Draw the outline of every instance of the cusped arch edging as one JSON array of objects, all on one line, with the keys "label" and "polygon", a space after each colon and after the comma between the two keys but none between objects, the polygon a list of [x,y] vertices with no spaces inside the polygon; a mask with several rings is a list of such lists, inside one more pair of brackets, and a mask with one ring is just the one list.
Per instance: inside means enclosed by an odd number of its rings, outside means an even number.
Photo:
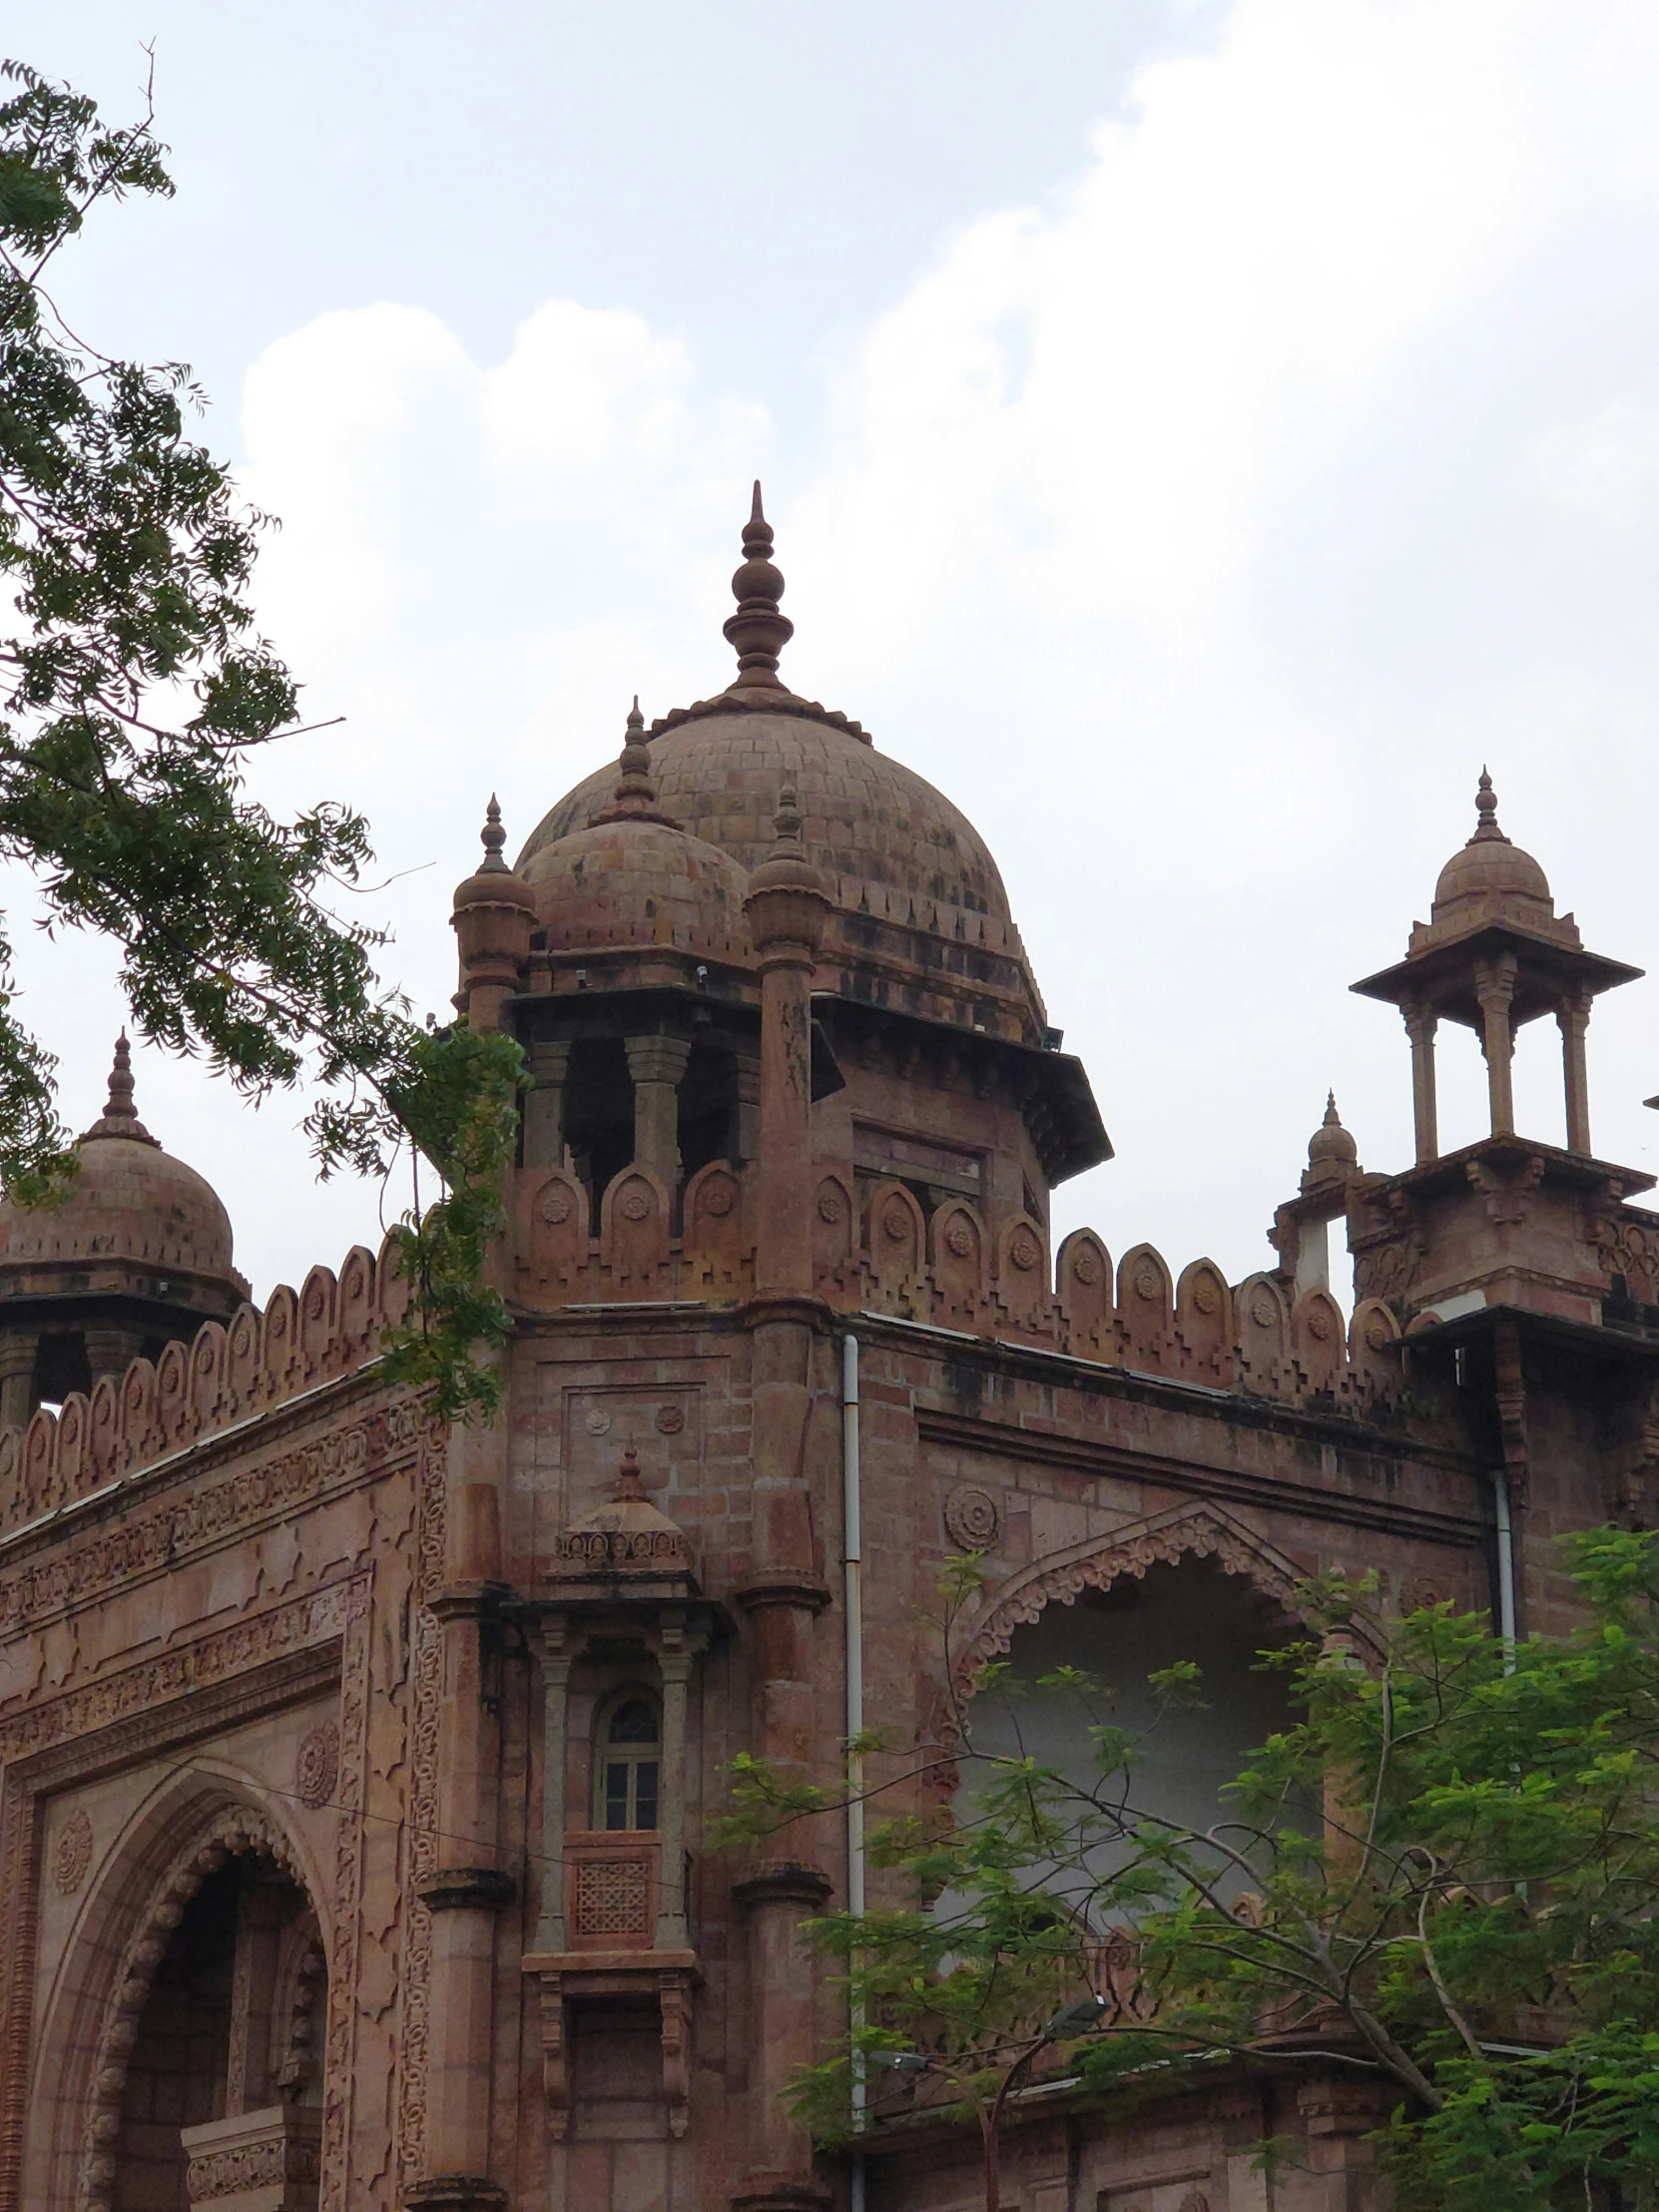
[{"label": "cusped arch edging", "polygon": [[[1104,1590],[1125,1576],[1142,1579],[1153,1565],[1174,1565],[1187,1558],[1213,1558],[1227,1574],[1244,1578],[1263,1595],[1296,1612],[1298,1586],[1308,1578],[1305,1571],[1221,1503],[1196,1501],[1175,1506],[1049,1554],[1020,1570],[987,1595],[986,1607],[969,1622],[950,1660],[951,1685],[958,1701],[971,1697],[977,1672],[993,1659],[1008,1652],[1016,1629],[1034,1623],[1050,1603],[1072,1604],[1085,1589]],[[1357,1640],[1366,1640],[1355,1623]]]},{"label": "cusped arch edging", "polygon": [[244,1802],[222,1803],[174,1857],[141,1911],[124,1948],[102,2016],[91,2080],[91,2094],[75,2197],[76,2212],[108,2212],[117,2171],[116,2150],[129,2061],[155,1976],[172,1935],[203,1883],[231,1858],[252,1853],[267,1856],[287,1873],[311,1901],[326,1957],[326,1916],[296,1845],[277,1821],[262,1809]]}]

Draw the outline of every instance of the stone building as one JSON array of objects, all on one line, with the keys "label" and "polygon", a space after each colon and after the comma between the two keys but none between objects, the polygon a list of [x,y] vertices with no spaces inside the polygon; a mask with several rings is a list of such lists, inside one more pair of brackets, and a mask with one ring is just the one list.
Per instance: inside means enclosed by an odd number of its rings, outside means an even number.
[{"label": "stone building", "polygon": [[[1075,1654],[1123,1678],[1193,1648],[1238,1688],[1186,1748],[1183,1788],[1211,1788],[1265,1723],[1248,1656],[1284,1627],[1311,1570],[1374,1565],[1392,1604],[1445,1595],[1532,1627],[1566,1617],[1547,1538],[1609,1515],[1650,1519],[1659,1475],[1659,1218],[1629,1203],[1650,1181],[1592,1154],[1583,1045],[1593,996],[1636,972],[1586,950],[1536,864],[1500,831],[1489,785],[1400,960],[1357,987],[1403,1012],[1414,1081],[1416,1160],[1367,1173],[1332,1106],[1249,1281],[1078,1231],[1051,1248],[1050,1193],[1111,1153],[1088,1077],[1050,1024],[990,851],[959,812],[844,716],[791,694],[777,670],[791,631],[758,497],[726,631],[740,664],[729,689],[646,727],[546,816],[511,868],[492,805],[482,865],[456,892],[461,1008],[521,1039],[533,1072],[499,1270],[515,1319],[503,1419],[448,1433],[375,1365],[400,1286],[366,1249],[252,1308],[219,1199],[137,1122],[124,1045],[71,1202],[57,1214],[0,1217],[0,2212],[510,2206],[532,2212],[788,2212],[849,2201],[848,2162],[815,2157],[779,2095],[793,2067],[838,2030],[841,1999],[802,1950],[801,1920],[848,1892],[847,1832],[829,1818],[740,1863],[708,1843],[739,1750],[829,1783],[848,1724],[848,1650],[861,1662],[863,1709],[908,1748],[937,1741],[947,1686],[997,1651],[1028,1667]],[[1125,2123],[1048,2093],[1010,2118],[1004,2186],[1024,2212],[1349,2212],[1382,2203],[1369,2168],[1374,2092],[1303,2068],[1283,2079],[1172,2090]],[[976,2204],[977,2140],[925,2119],[871,2129],[861,2183],[873,2212]],[[1444,1020],[1475,1028],[1490,1071],[1491,1134],[1446,1156],[1436,1142],[1433,1040]],[[1515,1027],[1545,1016],[1563,1037],[1566,1146],[1516,1131],[1508,1075]],[[941,1561],[966,1548],[985,1555],[984,1598],[946,1649],[929,1623]],[[1266,2130],[1305,2137],[1301,2165],[1270,2183],[1251,2156]],[[1332,1224],[1355,1255],[1352,1315],[1328,1288]],[[863,1617],[848,1639],[848,1550],[859,1553]]]}]

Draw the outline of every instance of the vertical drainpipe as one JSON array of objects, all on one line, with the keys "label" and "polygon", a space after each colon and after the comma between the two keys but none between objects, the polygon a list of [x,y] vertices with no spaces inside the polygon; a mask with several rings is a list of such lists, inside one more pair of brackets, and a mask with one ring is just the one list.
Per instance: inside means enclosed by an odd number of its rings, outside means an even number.
[{"label": "vertical drainpipe", "polygon": [[1494,1468],[1492,1475],[1494,1501],[1499,1603],[1499,1634],[1504,1647],[1503,1668],[1506,1674],[1514,1672],[1515,1662],[1516,1618],[1513,1539],[1509,1487],[1504,1469]]},{"label": "vertical drainpipe", "polygon": [[[859,1429],[858,1343],[850,1333],[842,1340],[843,1533],[845,1641],[845,1720],[847,1740],[854,1748],[863,1731],[863,1668],[861,1598],[861,1519]],[[865,1911],[865,1867],[861,1753],[851,1748],[847,1764],[848,1801],[846,1814],[847,1910],[856,1917]],[[851,2100],[854,2137],[862,2133],[865,2121],[866,2084],[862,2057],[854,2054],[851,2072]],[[865,2212],[865,2168],[862,2150],[854,2147],[850,2178],[850,2212]],[[855,2036],[863,2024],[862,2001],[855,1992],[850,2001],[849,2029]]]}]

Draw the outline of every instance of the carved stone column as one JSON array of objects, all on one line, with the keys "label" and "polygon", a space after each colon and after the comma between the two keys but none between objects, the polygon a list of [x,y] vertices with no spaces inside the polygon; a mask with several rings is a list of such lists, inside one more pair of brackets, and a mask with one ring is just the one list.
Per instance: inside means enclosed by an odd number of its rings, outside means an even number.
[{"label": "carved stone column", "polygon": [[563,1952],[567,1947],[563,1858],[566,1823],[565,1796],[569,1676],[577,1653],[569,1643],[563,1620],[555,1616],[543,1621],[539,1652],[544,1686],[543,1743],[543,1800],[541,1838],[540,1913],[533,1947],[537,1952]]},{"label": "carved stone column", "polygon": [[659,1632],[657,1656],[662,1685],[661,1788],[659,1802],[660,1857],[655,1944],[659,1950],[677,1950],[691,1947],[685,1890],[686,1743],[689,1682],[694,1660],[707,1638],[686,1632],[683,1613],[666,1607]]},{"label": "carved stone column", "polygon": [[762,1071],[759,1056],[741,1052],[735,1059],[736,1101],[734,1148],[736,1164],[746,1164],[760,1155]]},{"label": "carved stone column", "polygon": [[1518,964],[1515,954],[1501,954],[1493,958],[1475,961],[1475,987],[1483,1018],[1482,1048],[1487,1064],[1491,1130],[1493,1134],[1513,1133],[1512,1062],[1514,1041],[1511,1020],[1511,1009]]},{"label": "carved stone column", "polygon": [[[752,1307],[753,1568],[738,1599],[750,1616],[755,1750],[787,1781],[811,1776],[815,1749],[814,1616],[830,1599],[819,1576],[807,1481],[813,1439],[815,1307],[812,1297],[811,982],[831,906],[823,879],[804,854],[794,793],[780,795],[772,854],[752,873],[746,908],[763,978],[761,1125],[758,1177],[757,1297]],[[734,1895],[749,1910],[753,2037],[750,2059],[751,2175],[732,2201],[755,2212],[813,2202],[812,2146],[806,2131],[788,2110],[783,2093],[792,2072],[813,2056],[813,1973],[802,1952],[798,1927],[829,1895],[830,1881],[820,1868],[795,1864],[761,1866],[736,1886]]]},{"label": "carved stone column", "polygon": [[433,1918],[424,2175],[406,2194],[405,2203],[435,2212],[505,2204],[505,2192],[487,2178],[490,2140],[496,1918],[516,1889],[498,1862],[502,1632],[499,1618],[501,1489],[506,1476],[508,1429],[506,1420],[452,1428],[448,1445],[445,1586],[430,1606],[442,1626],[442,1692],[438,1736],[438,1867],[418,1888]]},{"label": "carved stone column", "polygon": [[671,1036],[649,1036],[626,1039],[627,1062],[634,1087],[634,1160],[655,1172],[673,1193],[680,1180],[680,1154],[678,1140],[679,1088],[692,1052],[689,1041]]},{"label": "carved stone column", "polygon": [[38,1352],[38,1340],[34,1334],[8,1332],[0,1341],[0,1427],[25,1427],[34,1409],[33,1383]]},{"label": "carved stone column", "polygon": [[1586,1049],[1586,1035],[1593,999],[1587,988],[1564,993],[1555,1010],[1562,1041],[1567,1151],[1587,1157],[1591,1155]]},{"label": "carved stone column", "polygon": [[536,1041],[527,1047],[527,1059],[535,1087],[525,1096],[523,1158],[525,1168],[557,1168],[563,1165],[565,1093],[573,1044],[569,1039]]},{"label": "carved stone column", "polygon": [[272,2039],[279,1938],[278,1898],[274,1884],[253,1884],[239,1898],[233,1975],[230,2040],[225,2109],[229,2117],[267,2108],[275,2094]]},{"label": "carved stone column", "polygon": [[1434,1049],[1437,1015],[1409,998],[1401,1007],[1412,1053],[1412,1089],[1416,1160],[1420,1166],[1438,1157],[1436,1083]]}]

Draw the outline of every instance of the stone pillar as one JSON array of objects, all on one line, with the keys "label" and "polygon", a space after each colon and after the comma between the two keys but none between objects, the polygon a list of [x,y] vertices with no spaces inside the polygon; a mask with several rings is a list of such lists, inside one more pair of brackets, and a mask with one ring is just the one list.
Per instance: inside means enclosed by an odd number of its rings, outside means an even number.
[{"label": "stone pillar", "polygon": [[556,1616],[543,1621],[539,1650],[544,1687],[543,1742],[543,1785],[539,1920],[532,1946],[537,1953],[562,1952],[568,1948],[564,1903],[563,1863],[566,1825],[565,1799],[569,1678],[576,1654],[569,1643],[564,1620]]},{"label": "stone pillar", "polygon": [[497,1421],[453,1427],[448,1442],[445,1585],[430,1607],[442,1626],[442,1688],[438,1732],[438,1868],[419,1883],[419,1894],[433,1915],[424,2175],[406,2194],[406,2204],[450,2212],[460,2207],[504,2206],[506,2193],[488,2180],[496,1919],[514,1895],[514,1884],[498,1865],[501,1668],[501,1492],[507,1472],[508,1423]]},{"label": "stone pillar", "polygon": [[761,1062],[758,1056],[743,1052],[735,1060],[736,1098],[734,1149],[737,1164],[745,1164],[759,1157],[761,1124]]},{"label": "stone pillar", "polygon": [[572,1045],[569,1039],[535,1041],[525,1049],[534,1086],[526,1097],[524,1111],[523,1161],[525,1168],[558,1168],[563,1166],[565,1095]]},{"label": "stone pillar", "polygon": [[507,1006],[524,976],[536,923],[535,897],[531,886],[510,871],[501,855],[505,839],[498,804],[492,795],[481,836],[485,856],[477,872],[455,888],[452,916],[459,951],[459,1007],[472,1028],[479,1031],[509,1026]]},{"label": "stone pillar", "polygon": [[[737,1598],[749,1616],[754,1750],[787,1783],[811,1778],[815,1745],[814,1616],[830,1599],[818,1573],[807,1476],[812,1435],[816,1306],[812,1299],[810,994],[815,960],[832,909],[822,878],[804,854],[794,794],[781,793],[773,851],[751,876],[746,910],[762,976],[762,1036],[757,1228],[757,1296],[752,1306],[753,1567]],[[813,1973],[802,1951],[799,1924],[822,1906],[831,1887],[822,1869],[794,1862],[771,1862],[754,1869],[734,1890],[749,1912],[752,2008],[750,2175],[734,2200],[755,2211],[813,2200],[812,2145],[782,2096],[794,2069],[813,2057]]]},{"label": "stone pillar", "polygon": [[1566,1149],[1576,1155],[1591,1156],[1586,1050],[1586,1033],[1593,1000],[1590,992],[1583,988],[1563,994],[1555,1009],[1562,1040],[1565,1103]]},{"label": "stone pillar", "polygon": [[627,1062],[634,1087],[634,1163],[650,1168],[673,1193],[679,1186],[681,1165],[678,1138],[679,1088],[691,1055],[690,1041],[670,1036],[649,1036],[626,1039]]},{"label": "stone pillar", "polygon": [[94,1382],[106,1376],[118,1382],[131,1364],[143,1355],[144,1334],[141,1330],[131,1327],[88,1327],[84,1338],[89,1365]]},{"label": "stone pillar", "polygon": [[1475,961],[1475,991],[1483,1015],[1482,1048],[1487,1063],[1491,1134],[1513,1133],[1512,1069],[1513,1035],[1510,1016],[1518,963],[1515,954],[1500,954],[1494,958]]},{"label": "stone pillar", "polygon": [[1416,1160],[1420,1166],[1438,1157],[1434,1042],[1437,1020],[1435,1013],[1408,999],[1402,1009],[1412,1053],[1412,1086]]},{"label": "stone pillar", "polygon": [[38,1340],[33,1333],[8,1332],[0,1341],[0,1427],[26,1426],[34,1409],[34,1378],[38,1352]]},{"label": "stone pillar", "polygon": [[703,1640],[686,1634],[682,1614],[666,1608],[660,1628],[657,1654],[662,1684],[661,1775],[660,1779],[658,1912],[654,1941],[659,1951],[690,1948],[685,1880],[686,1752],[688,1690],[693,1661]]}]

